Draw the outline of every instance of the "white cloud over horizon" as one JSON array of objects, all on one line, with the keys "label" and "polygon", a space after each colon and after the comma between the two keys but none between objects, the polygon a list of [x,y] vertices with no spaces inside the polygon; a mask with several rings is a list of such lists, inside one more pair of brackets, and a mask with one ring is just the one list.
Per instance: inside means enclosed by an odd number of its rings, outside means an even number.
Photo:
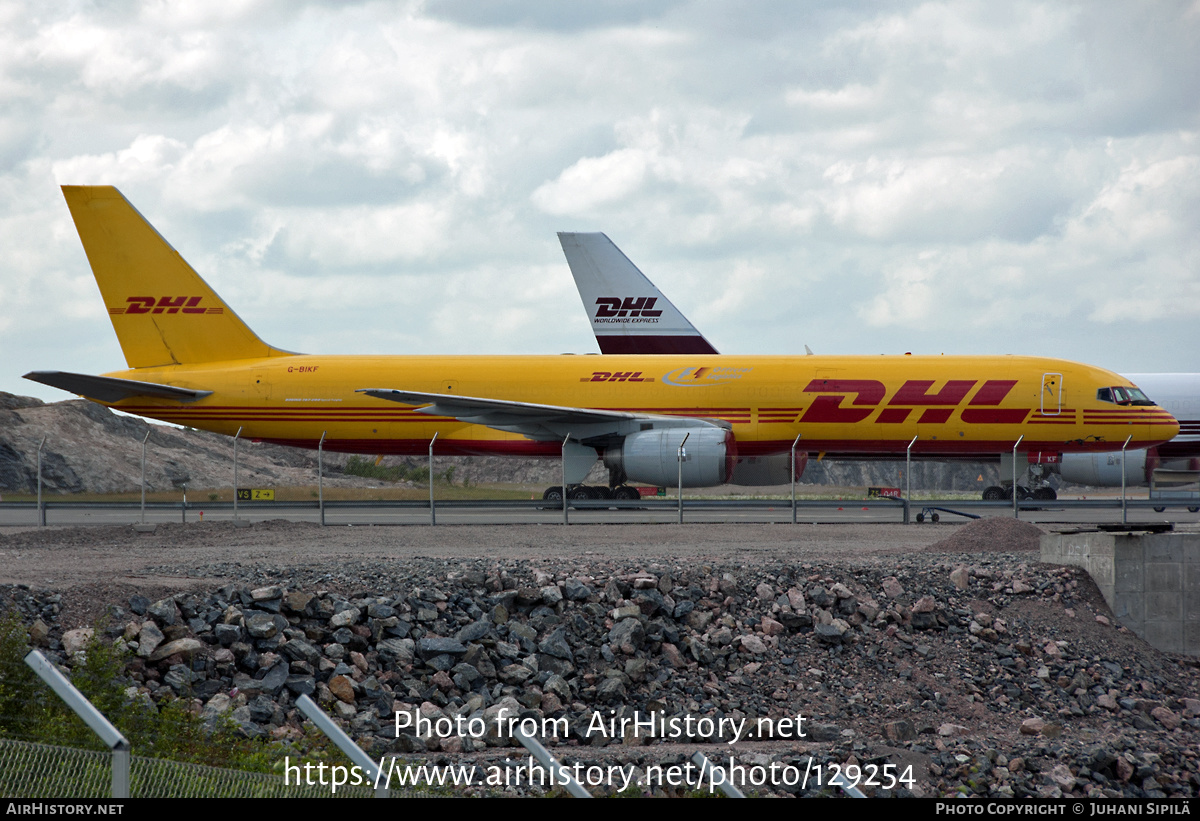
[{"label": "white cloud over horizon", "polygon": [[1019,353],[1064,357],[1131,372],[1200,371],[1200,2],[836,3],[596,2],[585,9],[539,0],[327,3],[268,1],[37,4],[15,0],[0,5],[0,283],[0,336],[9,355],[0,390],[58,399],[65,394],[19,379],[24,371],[54,368],[103,373],[123,363],[60,194],[59,184],[115,184],[262,337],[281,347],[331,353],[547,353],[596,351],[554,231],[605,231],[725,353],[802,353],[806,343],[821,353]]}]

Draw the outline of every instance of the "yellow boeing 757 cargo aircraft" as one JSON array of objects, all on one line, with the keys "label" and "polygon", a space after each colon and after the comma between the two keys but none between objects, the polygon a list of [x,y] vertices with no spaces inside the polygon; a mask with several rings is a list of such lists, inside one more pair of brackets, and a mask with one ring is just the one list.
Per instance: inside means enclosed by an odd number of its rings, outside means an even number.
[{"label": "yellow boeing 757 cargo aircraft", "polygon": [[[640,355],[584,356],[324,356],[287,353],[260,340],[121,194],[113,187],[63,186],[66,198],[129,368],[99,376],[43,370],[25,376],[129,413],[217,432],[294,446],[340,451],[373,454],[424,454],[435,433],[438,453],[560,457],[566,444],[568,484],[580,483],[597,458],[604,458],[619,498],[637,494],[622,483],[675,484],[678,449],[687,436],[682,480],[690,488],[739,481],[738,459],[788,452],[799,434],[805,452],[904,454],[915,436],[912,453],[950,458],[1009,453],[1020,438],[1022,451],[1087,452],[1159,445],[1179,432],[1176,419],[1147,400],[1124,406],[1102,401],[1103,391],[1117,387],[1144,400],[1131,382],[1107,370],[1061,360],[1026,357]],[[654,308],[630,306],[631,318],[652,322]]]}]

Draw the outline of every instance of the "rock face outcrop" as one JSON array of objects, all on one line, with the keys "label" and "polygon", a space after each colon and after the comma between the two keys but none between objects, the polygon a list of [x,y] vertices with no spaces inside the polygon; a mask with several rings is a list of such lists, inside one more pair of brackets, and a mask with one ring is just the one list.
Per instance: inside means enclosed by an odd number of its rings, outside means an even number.
[{"label": "rock face outcrop", "polygon": [[[44,489],[51,493],[128,493],[140,489],[142,441],[147,435],[146,482],[149,491],[196,490],[232,487],[233,479],[233,441],[230,437],[196,430],[149,423],[141,419],[119,414],[84,399],[45,404],[34,398],[0,393],[0,492],[36,492],[38,446],[44,436],[42,471]],[[239,446],[239,483],[245,487],[303,487],[317,484],[317,452],[243,440]],[[449,469],[455,482],[528,481],[554,483],[559,475],[556,462],[470,457],[435,458],[434,473],[443,474]],[[349,455],[328,452],[324,454],[325,481],[328,486],[366,487],[387,484],[378,480],[343,473]],[[424,466],[423,459],[401,460]]]},{"label": "rock face outcrop", "polygon": [[[147,486],[149,490],[228,487],[233,484],[232,443],[230,437],[156,424],[114,412],[84,399],[45,404],[33,398],[0,394],[0,491],[36,492],[38,445],[45,436],[41,470],[45,489],[52,493],[107,493],[135,491],[140,488],[142,440],[149,434],[147,445]],[[315,453],[243,442],[239,456],[243,484],[286,482],[299,485],[315,484]]]}]

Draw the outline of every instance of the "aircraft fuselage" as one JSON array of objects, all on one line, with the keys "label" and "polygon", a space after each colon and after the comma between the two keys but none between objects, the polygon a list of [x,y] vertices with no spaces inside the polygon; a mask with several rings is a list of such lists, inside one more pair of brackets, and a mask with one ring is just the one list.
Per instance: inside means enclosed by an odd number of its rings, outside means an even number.
[{"label": "aircraft fuselage", "polygon": [[136,397],[111,404],[117,409],[161,420],[231,435],[241,428],[243,437],[313,448],[323,435],[328,450],[377,454],[424,454],[436,432],[439,453],[558,456],[559,437],[536,439],[452,418],[437,417],[356,391],[399,386],[411,391],[716,421],[732,430],[739,455],[750,456],[788,451],[798,434],[805,452],[904,454],[911,442],[913,454],[954,457],[1008,452],[1022,436],[1021,449],[1087,452],[1149,446],[1167,441],[1178,431],[1174,418],[1156,406],[1120,406],[1096,400],[1097,389],[1131,383],[1109,371],[1063,360],[1028,357],[621,356],[335,356],[295,355],[112,372],[109,376],[213,391],[210,395],[191,403]]}]

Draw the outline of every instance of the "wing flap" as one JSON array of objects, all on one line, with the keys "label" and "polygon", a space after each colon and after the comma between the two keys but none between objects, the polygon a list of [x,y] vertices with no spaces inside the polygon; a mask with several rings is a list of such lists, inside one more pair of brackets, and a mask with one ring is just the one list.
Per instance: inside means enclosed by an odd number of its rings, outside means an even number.
[{"label": "wing flap", "polygon": [[453,418],[465,422],[522,434],[533,438],[570,437],[579,441],[626,434],[642,429],[706,426],[728,428],[728,424],[721,420],[549,405],[476,397],[386,389],[360,389],[356,391],[377,398],[413,406],[418,413]]}]

